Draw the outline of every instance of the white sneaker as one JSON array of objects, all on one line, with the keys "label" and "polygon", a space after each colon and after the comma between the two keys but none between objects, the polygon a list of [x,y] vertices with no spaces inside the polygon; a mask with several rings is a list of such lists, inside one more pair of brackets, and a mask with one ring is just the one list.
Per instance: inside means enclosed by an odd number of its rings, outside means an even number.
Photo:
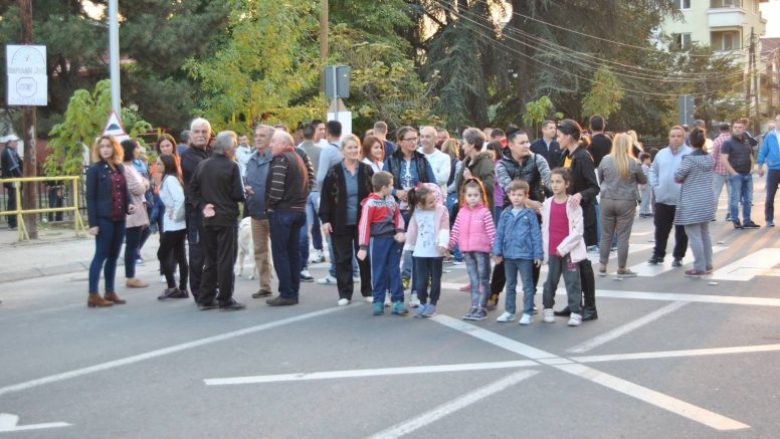
[{"label": "white sneaker", "polygon": [[328,275],[324,277],[317,280],[317,283],[323,285],[337,284],[337,280],[332,276]]},{"label": "white sneaker", "polygon": [[416,293],[412,293],[410,296],[410,302],[409,300],[410,305],[412,308],[416,308],[420,306],[420,302]]},{"label": "white sneaker", "polygon": [[530,325],[533,321],[533,317],[531,314],[527,314],[523,313],[519,321],[519,325]]},{"label": "white sneaker", "polygon": [[373,297],[371,296],[367,296],[369,297],[365,297],[366,302],[369,303],[373,303]]},{"label": "white sneaker", "polygon": [[164,283],[163,284],[167,283],[166,277],[163,275],[161,275],[160,278],[160,283]]},{"label": "white sneaker", "polygon": [[580,314],[572,313],[571,312],[570,317],[570,318],[568,322],[568,326],[580,326],[582,321],[582,317]]},{"label": "white sneaker", "polygon": [[353,283],[359,283],[361,280],[360,276],[353,276]]},{"label": "white sneaker", "polygon": [[503,322],[501,323],[509,322],[513,321],[515,317],[515,314],[505,311],[504,313],[499,316],[496,320],[498,322]]},{"label": "white sneaker", "polygon": [[554,313],[553,309],[549,308],[545,308],[543,311],[543,321],[546,323],[553,323],[555,322]]},{"label": "white sneaker", "polygon": [[337,301],[338,306],[345,306],[349,304],[350,302],[351,301],[345,298],[342,298]]},{"label": "white sneaker", "polygon": [[389,293],[388,292],[385,296],[384,306],[386,307],[390,307],[392,305],[392,301]]},{"label": "white sneaker", "polygon": [[316,249],[311,252],[311,254],[309,260],[312,263],[317,263],[324,262],[324,256],[322,251],[320,250],[316,250]]}]

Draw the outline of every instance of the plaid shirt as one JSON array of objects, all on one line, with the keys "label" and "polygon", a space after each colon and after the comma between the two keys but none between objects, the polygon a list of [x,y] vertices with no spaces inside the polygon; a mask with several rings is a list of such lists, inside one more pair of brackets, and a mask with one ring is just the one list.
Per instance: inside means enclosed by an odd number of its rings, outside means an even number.
[{"label": "plaid shirt", "polygon": [[713,142],[711,153],[714,160],[714,172],[720,175],[724,176],[728,174],[727,168],[722,164],[721,159],[721,148],[724,143],[731,137],[731,133],[721,133]]}]

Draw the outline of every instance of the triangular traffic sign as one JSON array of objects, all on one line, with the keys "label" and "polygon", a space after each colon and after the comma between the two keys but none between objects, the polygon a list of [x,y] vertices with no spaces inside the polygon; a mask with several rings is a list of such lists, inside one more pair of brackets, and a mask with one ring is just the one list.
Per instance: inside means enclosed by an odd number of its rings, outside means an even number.
[{"label": "triangular traffic sign", "polygon": [[112,111],[107,120],[103,133],[103,135],[110,135],[115,137],[117,141],[121,142],[122,141],[130,138],[126,133],[116,112]]}]

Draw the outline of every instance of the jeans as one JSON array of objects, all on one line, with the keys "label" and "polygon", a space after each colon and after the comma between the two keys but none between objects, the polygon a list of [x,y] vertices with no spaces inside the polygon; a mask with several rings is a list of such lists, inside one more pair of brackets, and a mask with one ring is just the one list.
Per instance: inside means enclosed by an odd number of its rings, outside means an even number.
[{"label": "jeans", "polygon": [[272,255],[274,265],[279,282],[279,293],[282,298],[298,300],[300,285],[300,250],[299,245],[300,229],[305,226],[305,213],[293,211],[275,211],[269,215]]},{"label": "jeans", "polygon": [[[202,237],[205,254],[205,259],[198,302],[202,304],[209,304],[216,298],[219,304],[226,305],[231,302],[234,289],[234,267],[237,256],[237,250],[238,228],[236,223],[231,225],[211,226],[204,226]],[[217,287],[219,290],[217,295]]]},{"label": "jeans", "polygon": [[488,253],[474,252],[464,252],[463,255],[466,263],[466,267],[470,282],[471,290],[471,308],[485,308],[488,294],[489,294],[490,262],[490,256]]},{"label": "jeans", "polygon": [[633,200],[623,200],[601,199],[601,218],[602,235],[604,238],[600,243],[600,262],[606,265],[609,259],[610,245],[613,241],[613,237],[617,239],[618,255],[618,267],[623,270],[626,266],[629,247],[629,241],[636,210],[636,202]]},{"label": "jeans", "polygon": [[178,262],[180,274],[179,289],[183,291],[187,290],[188,267],[185,250],[186,229],[161,233],[160,245],[157,254],[162,270],[163,275],[165,276],[168,288],[175,288],[176,286],[174,275],[175,268]]},{"label": "jeans", "polygon": [[767,174],[766,185],[765,219],[767,223],[774,222],[774,200],[780,180],[780,170],[774,170],[770,169]]},{"label": "jeans", "polygon": [[[441,291],[441,282],[443,262],[443,257],[413,257],[413,262],[415,266],[415,289],[421,304],[429,303],[435,306],[438,302]],[[430,296],[428,292],[429,281],[430,277]]]},{"label": "jeans", "polygon": [[386,237],[371,237],[368,252],[369,255],[373,301],[374,304],[380,303],[384,303],[386,293],[389,289],[392,302],[403,302],[404,297],[399,267],[402,251],[402,244],[396,242],[392,236]]},{"label": "jeans", "polygon": [[[357,225],[347,225],[344,234],[333,234],[331,240],[336,258],[335,263],[337,268],[336,273],[337,287],[340,298],[352,299],[354,287],[352,264],[355,259],[354,255],[359,248],[358,233],[358,229]],[[363,297],[370,297],[372,293],[371,288],[371,279],[370,264],[368,259],[362,261],[358,261],[361,282],[360,289]]]},{"label": "jeans", "polygon": [[719,206],[720,196],[723,188],[725,185],[727,192],[727,199],[731,198],[730,197],[730,189],[728,181],[728,175],[721,175],[717,173],[713,173],[713,191],[715,198],[716,212],[718,204]]},{"label": "jeans", "polygon": [[581,283],[578,263],[573,263],[569,254],[562,257],[552,254],[548,258],[548,276],[544,286],[543,295],[543,307],[546,309],[552,309],[555,303],[554,299],[561,275],[563,276],[568,299],[568,307],[572,313],[581,314]]},{"label": "jeans", "polygon": [[688,237],[691,250],[694,256],[694,262],[693,266],[695,271],[700,272],[710,271],[713,267],[712,244],[709,232],[709,222],[685,225],[685,230]]},{"label": "jeans", "polygon": [[743,224],[751,222],[751,213],[753,190],[753,182],[751,174],[737,174],[728,177],[730,193],[729,194],[729,207],[731,219],[734,223],[739,223],[739,203],[742,202],[743,218]]},{"label": "jeans", "polygon": [[666,249],[669,236],[673,226],[675,231],[675,244],[673,254],[674,258],[682,259],[685,255],[686,249],[688,242],[684,227],[680,225],[674,225],[674,219],[677,206],[660,203],[655,203],[655,210],[654,222],[655,230],[655,237],[654,256],[663,259],[666,254]]},{"label": "jeans", "polygon": [[105,292],[115,292],[115,277],[117,262],[125,234],[125,219],[115,222],[108,219],[99,217],[97,224],[99,228],[99,232],[95,239],[95,252],[89,270],[89,292],[98,294],[98,286],[101,268],[103,268],[104,272]]},{"label": "jeans", "polygon": [[533,312],[535,289],[533,279],[533,270],[534,264],[532,260],[520,259],[507,259],[503,262],[507,281],[506,288],[505,311],[515,315],[516,311],[516,290],[518,273],[520,274],[524,293],[523,300],[523,313],[531,315]]},{"label": "jeans", "polygon": [[299,240],[300,264],[301,270],[305,270],[308,266],[309,252],[309,235],[308,230],[305,224],[301,229],[299,235]]},{"label": "jeans", "polygon": [[126,229],[125,254],[124,253],[125,271],[125,278],[130,279],[135,277],[135,269],[137,254],[140,247],[142,232],[142,226],[132,227]]}]

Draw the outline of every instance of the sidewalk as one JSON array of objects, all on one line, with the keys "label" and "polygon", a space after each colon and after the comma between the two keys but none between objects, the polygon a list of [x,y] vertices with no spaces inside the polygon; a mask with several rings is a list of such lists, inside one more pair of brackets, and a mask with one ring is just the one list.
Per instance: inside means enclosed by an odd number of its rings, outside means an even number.
[{"label": "sidewalk", "polygon": [[[19,242],[17,232],[9,230],[6,224],[2,223],[0,227],[0,284],[15,281],[37,277],[51,276],[60,274],[87,271],[95,250],[94,238],[83,233],[81,238],[76,238],[73,229],[63,228],[44,228],[39,226],[39,239],[35,240]],[[152,235],[142,250],[143,256],[147,261],[156,259],[156,253],[159,242],[157,235]],[[123,252],[119,257],[118,265],[123,266]]]}]

